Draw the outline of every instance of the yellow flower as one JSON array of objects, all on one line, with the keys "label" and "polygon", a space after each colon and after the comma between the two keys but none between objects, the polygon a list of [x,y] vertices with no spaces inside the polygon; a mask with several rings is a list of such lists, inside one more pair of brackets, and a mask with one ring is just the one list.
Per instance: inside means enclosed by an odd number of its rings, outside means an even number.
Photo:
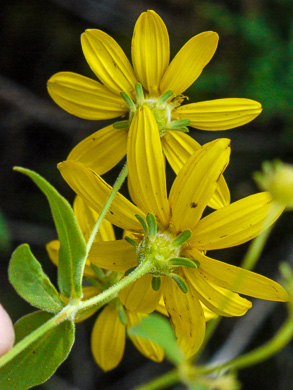
[{"label": "yellow flower", "polygon": [[287,210],[293,210],[293,165],[284,163],[278,160],[271,163],[266,161],[263,165],[263,172],[257,172],[255,175],[255,179],[261,189],[266,190],[271,193],[274,200],[278,203],[285,206]]},{"label": "yellow flower", "polygon": [[[237,293],[259,298],[280,301],[286,301],[288,296],[284,289],[277,283],[263,276],[208,257],[206,251],[239,245],[257,236],[261,231],[272,202],[271,194],[264,192],[249,196],[217,210],[202,218],[203,213],[217,186],[217,181],[229,162],[230,150],[230,139],[220,139],[207,144],[192,155],[178,174],[167,197],[165,166],[157,125],[151,112],[146,106],[140,107],[130,127],[127,153],[130,176],[130,193],[135,205],[118,193],[107,215],[108,220],[129,232],[131,245],[125,240],[99,243],[96,247],[95,258],[91,259],[96,265],[113,270],[122,271],[130,267],[135,267],[146,258],[154,264],[152,271],[122,291],[119,296],[124,305],[129,309],[148,313],[155,310],[162,294],[169,315],[173,323],[179,344],[188,357],[195,353],[202,343],[205,332],[205,324],[201,302],[214,312],[226,316],[242,316],[251,306],[251,302],[241,297]],[[97,173],[79,162],[65,161],[58,166],[64,178],[76,193],[84,199],[87,204],[98,212],[102,209],[111,189]],[[279,208],[272,218],[272,222],[279,216],[283,208]]]},{"label": "yellow flower", "polygon": [[[225,130],[247,124],[262,112],[261,104],[252,100],[236,98],[220,99],[181,105],[185,98],[182,94],[188,87],[194,83],[214,55],[218,42],[218,34],[210,31],[196,35],[187,42],[169,64],[170,53],[168,32],[164,23],[155,11],[148,11],[141,14],[135,25],[132,41],[132,66],[119,45],[109,35],[99,30],[88,30],[80,37],[84,55],[89,65],[101,83],[71,72],[62,72],[55,75],[48,81],[48,91],[54,101],[67,112],[85,119],[96,120],[124,117],[124,121],[103,128],[81,142],[69,153],[68,160],[78,161],[90,167],[102,175],[117,164],[126,153],[129,126],[138,107],[145,105],[150,108],[157,122],[165,154],[176,174],[190,155],[201,146],[184,132],[188,126],[203,130]],[[229,204],[229,192],[224,181],[221,179],[222,195],[213,206],[218,207]]]},{"label": "yellow flower", "polygon": [[[116,367],[120,362],[124,354],[126,335],[126,330],[133,326],[143,318],[145,314],[125,309],[117,297],[108,304],[102,310],[99,314],[93,328],[91,338],[91,349],[96,362],[104,371],[109,371]],[[98,294],[120,280],[122,276],[121,272],[101,270],[96,267],[92,267],[90,261],[88,260],[85,267],[84,274],[85,278],[94,285],[83,287],[83,300],[88,299]],[[85,238],[87,241],[99,215],[89,207],[86,204],[81,198],[77,196],[74,202],[74,211]],[[162,348],[152,341],[135,336],[129,335],[133,343],[140,352],[147,357],[157,362],[163,361],[164,353]],[[111,223],[104,219],[94,242],[94,246],[99,243],[115,240],[115,234]],[[58,265],[60,243],[57,239],[47,244],[47,250],[50,258],[54,264]],[[94,307],[86,310],[84,313],[78,313],[77,322],[84,320],[96,312],[98,310]]]}]

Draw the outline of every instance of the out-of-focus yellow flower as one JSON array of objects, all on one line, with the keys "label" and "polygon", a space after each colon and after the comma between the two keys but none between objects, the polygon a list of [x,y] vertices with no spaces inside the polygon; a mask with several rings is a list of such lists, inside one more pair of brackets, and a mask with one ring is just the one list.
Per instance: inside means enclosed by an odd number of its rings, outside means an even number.
[{"label": "out-of-focus yellow flower", "polygon": [[[91,349],[96,362],[104,371],[109,371],[116,367],[120,362],[124,353],[127,329],[133,326],[143,318],[145,314],[125,309],[118,297],[106,305],[98,315],[93,328],[91,338]],[[93,285],[83,287],[83,300],[89,299],[97,295],[119,281],[124,275],[120,272],[105,270],[92,266],[88,259],[84,271],[84,277]],[[87,241],[98,217],[97,213],[89,207],[86,204],[81,198],[77,196],[74,202],[74,211],[82,231]],[[164,350],[152,341],[135,336],[129,335],[133,343],[140,352],[147,357],[157,362],[162,361],[164,356]],[[115,240],[115,234],[111,223],[104,219],[93,244]],[[47,244],[47,249],[50,259],[58,266],[58,262],[60,243],[57,239]],[[77,322],[84,320],[95,313],[98,310],[94,307],[84,313],[78,313]]]},{"label": "out-of-focus yellow flower", "polygon": [[258,184],[261,189],[268,191],[276,202],[286,207],[286,209],[291,210],[293,209],[293,165],[287,164],[277,160],[273,162],[265,162],[263,165],[263,172],[257,172],[254,177]]},{"label": "out-of-focus yellow flower", "polygon": [[[68,159],[78,161],[90,167],[101,175],[116,165],[126,153],[129,127],[138,108],[143,105],[149,107],[156,120],[165,155],[176,174],[188,158],[200,145],[185,133],[188,126],[203,130],[224,130],[234,128],[248,123],[261,113],[262,109],[259,103],[248,99],[234,98],[220,99],[181,105],[186,97],[181,94],[194,83],[215,53],[218,42],[218,34],[211,31],[200,33],[189,40],[169,64],[170,52],[168,30],[160,17],[155,11],[148,11],[141,14],[135,25],[132,41],[132,66],[119,45],[108,35],[100,30],[88,30],[82,34],[81,42],[84,55],[89,65],[101,83],[71,72],[56,73],[48,82],[48,91],[53,100],[66,111],[81,118],[92,120],[109,119],[123,117],[125,120],[101,129],[78,144],[69,154]],[[221,196],[214,204],[214,208],[229,204],[230,198],[226,183],[221,179]]]},{"label": "out-of-focus yellow flower", "polygon": [[[261,231],[272,202],[271,194],[264,192],[247,197],[215,211],[201,219],[203,213],[216,188],[220,176],[229,162],[230,150],[230,139],[220,139],[207,144],[192,155],[178,174],[173,184],[168,198],[166,187],[165,161],[161,152],[161,143],[156,121],[149,108],[145,106],[139,108],[130,128],[127,153],[130,176],[129,185],[130,193],[135,205],[118,193],[113,202],[107,215],[109,221],[129,232],[129,239],[97,243],[93,248],[91,261],[100,267],[122,272],[131,267],[135,267],[146,259],[154,264],[152,271],[122,291],[119,296],[124,305],[130,310],[149,313],[155,310],[162,294],[165,306],[174,325],[179,344],[187,357],[193,355],[201,346],[205,332],[205,322],[201,302],[214,312],[226,316],[241,316],[252,306],[250,301],[240,297],[237,293],[263,299],[285,301],[289,296],[279,284],[261,275],[213,259],[204,254],[209,250],[232,247],[243,243],[257,236]],[[65,161],[58,166],[64,178],[76,193],[84,199],[87,204],[98,212],[102,209],[112,188],[96,172],[79,162]],[[279,217],[280,208],[271,219],[271,223]]]}]

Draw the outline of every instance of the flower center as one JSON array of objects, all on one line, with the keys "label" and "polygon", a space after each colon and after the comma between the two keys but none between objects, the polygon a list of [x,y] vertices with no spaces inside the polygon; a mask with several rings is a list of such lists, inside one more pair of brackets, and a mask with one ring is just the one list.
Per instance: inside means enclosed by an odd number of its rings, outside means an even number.
[{"label": "flower center", "polygon": [[191,238],[191,231],[188,229],[176,236],[171,230],[159,231],[157,229],[157,222],[155,216],[149,213],[146,218],[146,221],[138,215],[136,216],[143,227],[144,231],[144,237],[139,244],[128,237],[125,237],[127,241],[136,246],[138,263],[141,264],[145,262],[151,263],[152,267],[149,273],[153,275],[153,280],[152,285],[154,290],[158,290],[160,287],[160,276],[169,276],[174,279],[183,292],[187,292],[188,290],[187,285],[181,277],[175,273],[177,267],[185,266],[191,268],[197,268],[200,264],[195,261],[181,256],[182,251],[186,248],[186,242]]},{"label": "flower center", "polygon": [[121,96],[125,101],[129,108],[129,116],[128,120],[117,122],[114,125],[115,128],[120,129],[129,127],[137,109],[138,108],[144,105],[148,107],[152,112],[157,123],[160,135],[162,137],[170,130],[188,132],[187,126],[191,123],[189,119],[178,120],[172,120],[172,110],[180,105],[183,99],[182,96],[176,96],[175,98],[172,90],[168,90],[158,97],[149,96],[145,96],[141,83],[137,83],[135,87],[136,95],[137,96],[134,102],[126,92],[121,92]]}]

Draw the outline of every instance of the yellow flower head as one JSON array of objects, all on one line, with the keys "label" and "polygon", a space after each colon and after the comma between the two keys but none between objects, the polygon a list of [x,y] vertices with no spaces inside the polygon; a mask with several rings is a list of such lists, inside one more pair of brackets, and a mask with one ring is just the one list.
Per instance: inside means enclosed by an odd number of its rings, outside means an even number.
[{"label": "yellow flower head", "polygon": [[271,193],[272,196],[275,201],[280,204],[286,206],[287,209],[292,210],[293,208],[293,166],[289,164],[283,163],[277,160],[272,163],[266,161],[263,165],[263,173],[258,172],[255,174],[255,178],[260,188],[266,190]]},{"label": "yellow flower head", "polygon": [[[155,11],[148,11],[141,14],[135,25],[132,41],[132,66],[121,48],[114,39],[102,31],[91,29],[82,34],[81,42],[84,55],[93,72],[101,82],[70,72],[62,72],[55,75],[48,80],[48,90],[50,95],[57,104],[69,113],[85,119],[94,120],[109,119],[123,117],[124,121],[105,127],[81,142],[69,154],[68,159],[78,161],[90,167],[100,174],[103,174],[116,165],[126,153],[128,134],[128,130],[139,107],[146,106],[150,109],[156,121],[165,154],[176,174],[189,156],[200,147],[198,143],[184,133],[188,126],[203,130],[226,130],[248,123],[261,113],[262,109],[259,103],[248,99],[230,98],[180,105],[186,97],[181,94],[194,83],[214,55],[218,42],[218,34],[211,31],[200,33],[189,40],[169,64],[170,53],[168,32],[164,23]],[[226,199],[225,205],[230,201]]]},{"label": "yellow flower head", "polygon": [[[213,259],[207,256],[206,251],[239,245],[257,236],[261,231],[272,202],[272,198],[269,193],[264,192],[247,197],[215,211],[201,219],[203,212],[215,191],[220,177],[229,162],[230,150],[230,139],[220,139],[205,145],[191,156],[178,174],[167,197],[165,163],[161,148],[160,137],[157,124],[149,108],[143,105],[138,111],[129,131],[127,161],[130,175],[129,186],[131,196],[137,207],[121,195],[117,194],[107,215],[108,220],[129,232],[131,245],[125,240],[99,243],[96,247],[95,256],[91,262],[101,267],[122,272],[136,266],[146,258],[154,264],[151,272],[120,292],[119,296],[124,305],[130,310],[148,313],[156,309],[162,295],[165,306],[174,325],[179,344],[188,357],[195,353],[202,343],[205,332],[205,322],[201,302],[216,314],[228,316],[241,316],[251,307],[251,303],[237,294],[238,293],[264,299],[283,301],[288,300],[288,295],[280,285],[265,277]],[[98,174],[88,167],[78,162],[66,161],[58,165],[64,178],[77,194],[81,196],[90,207],[100,212],[105,203],[111,189]],[[270,222],[279,216],[282,210],[278,209]]]},{"label": "yellow flower head", "polygon": [[[133,326],[143,318],[145,314],[129,310],[123,306],[118,297],[104,307],[96,319],[92,332],[91,339],[91,349],[96,362],[104,371],[109,371],[116,367],[120,362],[124,353],[126,337],[126,330]],[[97,295],[119,281],[123,274],[119,272],[100,269],[87,260],[84,272],[84,277],[93,285],[83,287],[83,299],[85,300]],[[77,196],[74,202],[74,211],[81,229],[87,241],[98,217],[97,213],[89,207],[86,204],[81,198]],[[157,362],[163,361],[164,353],[162,348],[152,341],[135,336],[129,335],[136,348],[145,356]],[[103,242],[111,242],[115,240],[115,236],[112,224],[104,219],[93,244],[93,253],[97,244]],[[58,265],[60,243],[57,239],[47,244],[47,251],[54,264]],[[79,322],[84,320],[95,313],[97,309],[93,307],[84,312],[78,313],[76,320]]]}]

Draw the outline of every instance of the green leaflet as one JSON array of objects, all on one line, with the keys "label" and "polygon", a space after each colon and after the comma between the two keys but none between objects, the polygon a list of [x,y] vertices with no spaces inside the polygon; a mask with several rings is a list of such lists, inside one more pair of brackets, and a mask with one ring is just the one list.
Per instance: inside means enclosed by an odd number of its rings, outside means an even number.
[{"label": "green leaflet", "polygon": [[[54,373],[61,363],[65,360],[69,353],[74,342],[74,324],[70,321],[65,321],[47,332],[42,336],[17,355],[0,369],[0,388],[10,390],[25,390],[40,384],[49,379]],[[20,341],[26,336],[52,318],[52,315],[46,312],[38,311],[23,317],[15,324],[16,342]]]},{"label": "green leaflet", "polygon": [[35,307],[53,313],[58,313],[63,309],[64,305],[60,298],[58,293],[43,270],[40,264],[30,251],[29,245],[23,244],[14,251],[9,265],[9,279],[11,283],[20,296]]},{"label": "green leaflet", "polygon": [[58,283],[60,291],[62,294],[68,297],[79,298],[82,296],[82,278],[86,254],[86,245],[72,209],[68,202],[43,178],[34,172],[26,169],[18,167],[14,169],[29,176],[46,196],[49,202],[60,242],[58,274]]},{"label": "green leaflet", "polygon": [[147,317],[143,318],[138,324],[128,330],[128,333],[132,335],[146,338],[151,340],[161,346],[164,350],[168,359],[175,365],[177,366],[184,360],[183,354],[176,342],[175,336],[171,326],[168,320],[164,318],[157,314],[152,314]]}]

